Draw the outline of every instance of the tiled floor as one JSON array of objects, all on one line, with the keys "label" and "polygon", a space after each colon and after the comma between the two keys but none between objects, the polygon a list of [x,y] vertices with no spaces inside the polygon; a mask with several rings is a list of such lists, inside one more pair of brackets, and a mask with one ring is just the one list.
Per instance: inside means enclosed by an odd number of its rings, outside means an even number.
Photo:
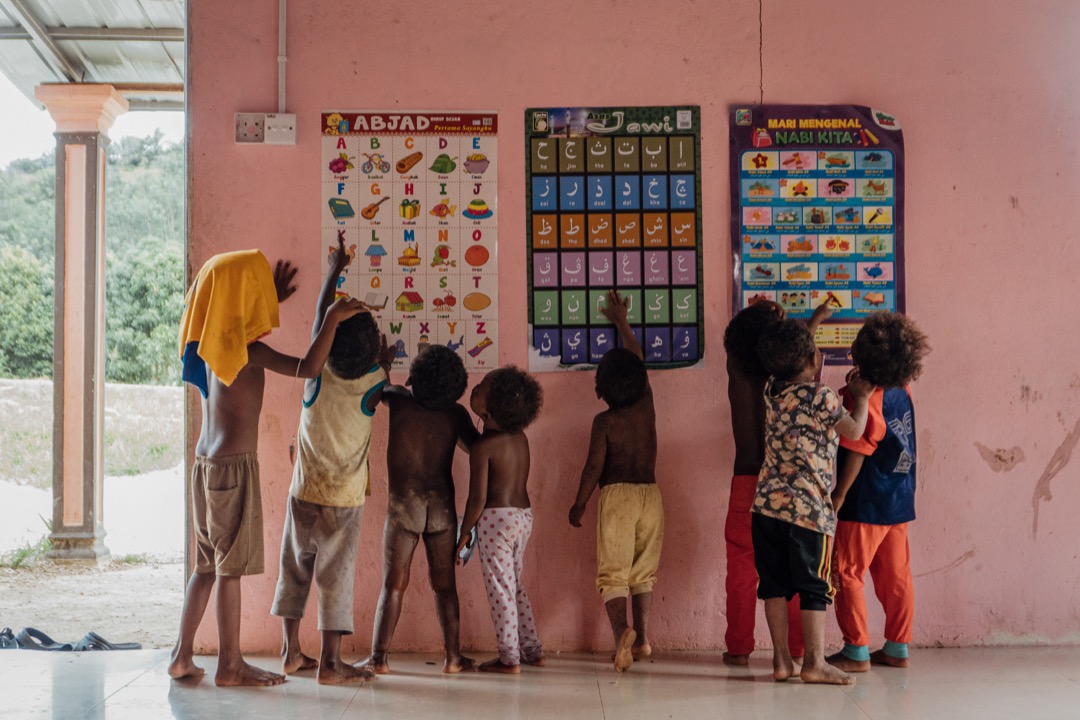
[{"label": "tiled floor", "polygon": [[[453,719],[596,718],[642,719],[741,718],[783,719],[964,720],[1058,720],[1080,717],[1080,647],[916,650],[909,670],[877,669],[860,676],[856,687],[842,688],[771,682],[766,653],[758,653],[748,671],[725,668],[716,654],[667,654],[638,664],[626,675],[616,675],[601,654],[551,655],[547,669],[526,668],[518,677],[472,673],[450,677],[441,674],[433,656],[392,656],[395,674],[357,687],[321,687],[310,677],[296,676],[280,687],[261,689],[217,689],[209,679],[195,684],[173,683],[165,673],[166,650],[71,654],[0,651],[0,718],[179,718],[249,718],[424,718]],[[214,658],[200,658],[212,678]],[[256,663],[272,669],[276,661],[265,657]]]}]

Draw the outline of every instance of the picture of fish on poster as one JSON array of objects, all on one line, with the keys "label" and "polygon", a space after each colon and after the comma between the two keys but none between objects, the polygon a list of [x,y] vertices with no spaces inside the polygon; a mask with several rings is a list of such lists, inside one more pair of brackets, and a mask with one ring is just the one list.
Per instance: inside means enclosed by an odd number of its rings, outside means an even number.
[{"label": "picture of fish on poster", "polygon": [[339,291],[379,308],[378,321],[395,353],[394,367],[404,369],[419,352],[434,344],[445,345],[459,354],[469,370],[487,370],[498,366],[497,187],[497,115],[493,112],[371,112],[337,111],[322,113],[321,204],[322,231],[320,249],[322,268],[341,236],[351,259],[339,285]]},{"label": "picture of fish on poster", "polygon": [[733,107],[730,118],[731,228],[733,258],[733,313],[766,299],[780,304],[791,318],[808,319],[816,307],[827,302],[834,312],[818,330],[816,339],[828,364],[847,364],[849,347],[867,315],[880,310],[904,311],[904,172],[903,135],[898,118],[886,112],[863,106],[754,105]]},{"label": "picture of fish on poster", "polygon": [[700,108],[696,106],[652,107],[531,108],[525,111],[527,288],[529,320],[530,371],[576,370],[593,366],[619,342],[618,333],[602,313],[608,290],[615,288],[628,300],[628,319],[651,368],[680,368],[699,363],[704,354],[701,254]]}]

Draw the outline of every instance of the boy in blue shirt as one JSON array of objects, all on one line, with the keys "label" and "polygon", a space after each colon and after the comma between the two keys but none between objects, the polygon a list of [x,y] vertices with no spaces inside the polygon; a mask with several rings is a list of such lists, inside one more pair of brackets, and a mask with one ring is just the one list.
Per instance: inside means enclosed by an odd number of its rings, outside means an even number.
[{"label": "boy in blue shirt", "polygon": [[[845,642],[843,650],[827,659],[830,663],[848,672],[866,672],[872,664],[907,667],[914,605],[907,527],[915,518],[916,452],[914,409],[908,384],[921,374],[923,357],[930,351],[926,337],[907,316],[882,311],[869,317],[852,345],[852,358],[862,377],[877,387],[868,402],[868,421],[862,437],[856,440],[841,439],[838,479],[831,498],[838,514],[835,544],[836,614]],[[884,648],[870,653],[863,579],[868,568],[886,617]],[[851,399],[846,387],[841,393],[849,407]]]}]

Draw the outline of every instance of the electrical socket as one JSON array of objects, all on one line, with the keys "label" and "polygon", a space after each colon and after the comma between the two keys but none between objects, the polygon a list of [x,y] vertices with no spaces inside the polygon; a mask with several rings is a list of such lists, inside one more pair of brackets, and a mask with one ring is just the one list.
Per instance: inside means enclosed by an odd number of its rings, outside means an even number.
[{"label": "electrical socket", "polygon": [[264,132],[266,115],[263,113],[236,113],[234,117],[235,119],[235,134],[234,138],[236,143],[264,143]]},{"label": "electrical socket", "polygon": [[266,144],[285,145],[296,145],[296,115],[283,113],[275,114],[267,113],[265,117],[264,135]]}]

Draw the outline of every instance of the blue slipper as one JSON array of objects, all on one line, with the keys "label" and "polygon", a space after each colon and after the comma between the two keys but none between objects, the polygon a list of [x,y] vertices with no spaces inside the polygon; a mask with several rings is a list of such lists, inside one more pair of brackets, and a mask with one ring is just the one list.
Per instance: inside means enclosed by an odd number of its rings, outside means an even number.
[{"label": "blue slipper", "polygon": [[15,639],[20,649],[47,651],[72,651],[73,647],[73,643],[57,643],[50,637],[41,631],[34,628],[27,627],[15,635]]},{"label": "blue slipper", "polygon": [[11,629],[5,626],[0,632],[0,649],[19,649],[19,646]]},{"label": "blue slipper", "polygon": [[126,643],[112,643],[106,640],[96,633],[91,631],[83,638],[74,644],[73,650],[77,652],[90,651],[142,650],[141,644],[136,642]]}]

